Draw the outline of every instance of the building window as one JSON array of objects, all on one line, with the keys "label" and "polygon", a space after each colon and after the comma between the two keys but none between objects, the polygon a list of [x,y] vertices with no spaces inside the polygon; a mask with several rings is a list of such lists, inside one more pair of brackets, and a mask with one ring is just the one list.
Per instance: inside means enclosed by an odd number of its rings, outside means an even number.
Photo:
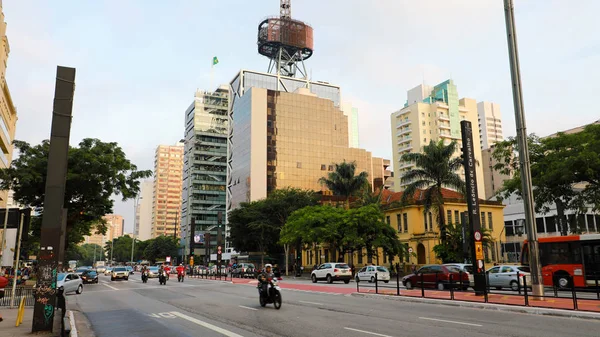
[{"label": "building window", "polygon": [[452,223],[452,212],[451,210],[447,210],[447,218],[446,220],[448,225],[451,225]]},{"label": "building window", "polygon": [[423,141],[425,143],[427,143],[427,138],[424,138]]},{"label": "building window", "polygon": [[358,264],[362,264],[363,262],[363,249],[362,249],[357,253],[358,255]]},{"label": "building window", "polygon": [[545,217],[546,228],[548,233],[553,233],[557,231],[556,225],[555,218],[554,216],[548,216],[550,217]]},{"label": "building window", "polygon": [[390,216],[386,216],[386,222],[389,226],[390,224]]},{"label": "building window", "polygon": [[454,213],[455,223],[461,223],[459,211],[457,210],[455,210]]},{"label": "building window", "polygon": [[488,228],[491,230],[493,230],[493,223],[492,216],[492,212],[488,212]]},{"label": "building window", "polygon": [[481,212],[481,228],[486,228],[486,223],[485,212]]},{"label": "building window", "polygon": [[302,168],[302,163],[301,162],[297,162],[297,168]]},{"label": "building window", "polygon": [[397,214],[397,224],[398,232],[402,232],[402,225],[401,218],[401,214]]},{"label": "building window", "polygon": [[403,220],[404,232],[408,232],[408,215],[409,214],[405,213],[403,215]]},{"label": "building window", "polygon": [[324,164],[321,165],[321,170],[324,171],[327,169],[327,166]]},{"label": "building window", "polygon": [[427,220],[427,216],[428,215],[424,214],[424,231],[427,232],[428,227]]},{"label": "building window", "polygon": [[545,233],[544,219],[543,217],[539,217],[535,219],[536,221],[536,231],[539,233]]}]

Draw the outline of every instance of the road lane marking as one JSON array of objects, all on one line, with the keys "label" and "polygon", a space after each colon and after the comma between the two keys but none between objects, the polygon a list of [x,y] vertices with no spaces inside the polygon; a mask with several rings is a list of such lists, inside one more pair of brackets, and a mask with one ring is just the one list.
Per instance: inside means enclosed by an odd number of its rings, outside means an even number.
[{"label": "road lane marking", "polygon": [[447,320],[438,319],[432,318],[423,317],[419,317],[419,319],[429,320],[442,322],[449,323],[459,324],[464,325],[481,327],[483,326],[479,324],[477,324],[462,322]]},{"label": "road lane marking", "polygon": [[225,329],[219,327],[211,324],[192,317],[186,315],[179,312],[173,311],[172,314],[186,320],[206,328],[222,334],[228,337],[243,337],[243,336]]},{"label": "road lane marking", "polygon": [[255,310],[255,311],[259,309],[254,308],[241,305],[239,305],[239,307],[251,310]]},{"label": "road lane marking", "polygon": [[392,336],[376,333],[362,330],[346,327],[344,327],[344,329],[354,331],[363,333],[377,336],[386,337],[392,337]]},{"label": "road lane marking", "polygon": [[315,302],[305,301],[300,300],[299,302],[308,304],[319,305],[323,305],[325,304]]},{"label": "road lane marking", "polygon": [[104,285],[114,290],[119,290],[119,289],[110,285],[106,283]]}]

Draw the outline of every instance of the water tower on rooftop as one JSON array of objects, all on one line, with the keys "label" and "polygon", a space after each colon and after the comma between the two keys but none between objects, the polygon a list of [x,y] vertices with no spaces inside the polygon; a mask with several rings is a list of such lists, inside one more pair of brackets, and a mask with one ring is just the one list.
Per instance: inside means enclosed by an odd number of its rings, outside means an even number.
[{"label": "water tower on rooftop", "polygon": [[280,0],[280,17],[268,18],[260,23],[258,27],[258,52],[270,59],[268,72],[277,74],[282,76],[293,77],[297,75],[302,78],[307,79],[307,73],[304,65],[304,61],[312,56],[313,52],[313,28],[309,25],[301,21],[291,19],[291,0]]}]

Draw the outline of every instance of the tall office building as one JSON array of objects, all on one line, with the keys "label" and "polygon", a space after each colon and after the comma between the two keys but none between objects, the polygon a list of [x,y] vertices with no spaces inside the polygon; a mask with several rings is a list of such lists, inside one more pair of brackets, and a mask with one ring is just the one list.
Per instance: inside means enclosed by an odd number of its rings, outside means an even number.
[{"label": "tall office building", "polygon": [[114,214],[106,214],[103,218],[106,222],[108,229],[107,228],[108,240],[116,239],[123,236],[124,230],[124,226],[125,222],[123,216]]},{"label": "tall office building", "polygon": [[[9,43],[6,33],[7,25],[4,19],[4,15],[2,7],[2,1],[0,1],[0,37],[2,41],[0,48],[0,90],[1,88],[0,99],[1,100],[0,109],[0,169],[9,167],[12,161],[13,147],[12,143],[14,139],[17,117],[17,112],[14,106],[6,80],[6,70],[8,58],[10,51]],[[8,196],[8,191],[0,191],[0,207],[6,207]]]},{"label": "tall office building", "polygon": [[[229,89],[225,84],[213,92],[203,91],[197,91],[192,102],[185,112],[185,141],[182,204],[182,237],[188,252],[189,248],[192,216],[195,220],[195,233],[199,234],[205,231],[211,232],[212,246],[216,247],[217,228],[220,212],[223,225],[225,221],[227,160],[228,108]],[[204,255],[204,250],[196,250],[195,255]],[[228,245],[226,245],[224,252],[230,252]]]},{"label": "tall office building", "polygon": [[[456,85],[450,79],[435,86],[420,85],[408,91],[407,100],[403,108],[391,114],[393,157],[394,177],[394,186],[397,191],[401,191],[407,186],[401,183],[401,179],[404,174],[415,166],[413,163],[401,161],[402,154],[422,151],[423,147],[432,141],[436,142],[443,140],[446,145],[455,140],[458,144],[455,156],[460,156],[462,147],[460,123],[463,119],[471,122],[473,127],[473,141],[476,145],[481,142],[477,127],[478,123],[477,105],[475,99],[465,98],[459,99]],[[484,187],[482,166],[478,165],[476,169],[478,188],[478,194],[483,197],[485,193]],[[475,159],[481,163],[482,157],[480,148],[475,148]],[[462,168],[459,173],[464,177],[464,172]]]},{"label": "tall office building", "polygon": [[153,194],[154,181],[149,179],[141,182],[140,191],[140,196],[136,210],[136,220],[135,235],[137,239],[144,241],[152,238],[152,216]]},{"label": "tall office building", "polygon": [[230,121],[232,128],[229,138],[228,183],[228,209],[234,209],[242,202],[252,201],[264,198],[273,190],[289,187],[317,190],[327,190],[317,181],[335,169],[333,165],[344,161],[357,163],[357,172],[366,171],[373,185],[374,170],[379,169],[378,176],[385,176],[384,160],[375,160],[369,151],[349,147],[348,120],[340,108],[340,88],[334,85],[278,75],[242,70],[231,83],[232,93],[232,101],[230,113]]},{"label": "tall office building", "polygon": [[153,191],[152,220],[151,234],[152,238],[162,235],[167,235],[180,237],[182,232],[178,229],[181,216],[181,201],[182,181],[183,159],[183,142],[176,145],[159,145],[156,150],[155,155],[155,170]]},{"label": "tall office building", "polygon": [[490,102],[480,102],[477,104],[478,118],[478,124],[480,135],[480,144],[482,150],[490,148],[495,143],[503,140],[502,127],[502,119],[499,104]]},{"label": "tall office building", "polygon": [[355,148],[359,148],[359,142],[358,119],[358,108],[352,106],[352,104],[348,102],[344,102],[342,105],[342,110],[344,115],[348,117],[348,128],[349,142],[349,146]]}]

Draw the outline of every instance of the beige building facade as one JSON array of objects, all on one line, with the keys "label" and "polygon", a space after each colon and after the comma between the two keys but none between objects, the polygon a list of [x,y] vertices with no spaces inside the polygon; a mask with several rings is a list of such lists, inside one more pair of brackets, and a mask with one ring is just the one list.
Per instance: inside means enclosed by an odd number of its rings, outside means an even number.
[{"label": "beige building facade", "polygon": [[[473,129],[473,144],[480,144],[477,103],[474,99],[466,98],[459,99],[456,86],[451,79],[434,86],[420,85],[408,91],[407,95],[408,99],[403,108],[391,114],[393,158],[392,166],[394,167],[394,187],[396,191],[401,191],[408,185],[400,183],[402,176],[416,166],[412,163],[401,161],[402,155],[406,153],[421,152],[424,146],[432,141],[437,142],[441,140],[447,145],[456,140],[458,144],[455,154],[456,158],[461,155],[462,144],[460,126],[462,120],[470,121]],[[479,164],[476,169],[479,196],[484,196],[483,167]],[[482,157],[480,148],[474,147],[475,160],[481,164]],[[462,168],[459,173],[464,178],[464,172]]]},{"label": "beige building facade", "polygon": [[114,214],[106,214],[103,218],[106,224],[107,229],[105,234],[101,234],[95,233],[95,229],[92,229],[92,235],[88,236],[84,236],[84,240],[81,244],[96,244],[102,246],[116,238],[123,236],[124,226],[124,220],[123,216]]},{"label": "beige building facade", "polygon": [[184,143],[179,143],[176,145],[159,145],[156,150],[155,155],[155,170],[153,194],[152,217],[152,223],[151,234],[152,238],[162,235],[168,235],[180,237],[181,233],[179,226],[181,215],[181,202]]},{"label": "beige building facade", "polygon": [[504,141],[502,126],[502,117],[499,104],[491,102],[480,102],[477,104],[478,118],[478,124],[480,135],[480,146],[482,150],[489,149],[494,143]]},{"label": "beige building facade", "polygon": [[[6,33],[7,25],[4,19],[4,15],[2,7],[2,1],[0,1],[0,36],[1,40],[0,53],[0,138],[0,168],[6,168],[10,166],[12,160],[13,150],[12,141],[14,140],[17,117],[17,112],[12,100],[6,79],[6,71],[8,58],[10,51],[9,43]],[[8,196],[8,191],[0,191],[0,207],[6,207]]]},{"label": "beige building facade", "polygon": [[[375,176],[383,178],[392,174],[384,166],[384,159],[375,160],[370,151],[350,147],[348,118],[340,108],[339,87],[322,83],[308,83],[304,80],[280,77],[275,75],[258,73],[243,73],[239,76],[251,78],[246,87],[241,89],[238,83],[239,77],[232,82],[234,93],[233,107],[230,111],[232,130],[229,139],[229,153],[228,168],[229,172],[228,195],[228,209],[237,208],[241,202],[253,201],[265,198],[273,190],[290,187],[322,191],[327,189],[318,182],[321,177],[325,177],[335,169],[335,164],[343,162],[356,162],[358,173],[364,171],[368,173],[368,178],[372,184]],[[283,85],[277,90],[276,80],[282,81]],[[283,89],[295,88],[292,92],[287,92]],[[265,86],[273,89],[261,88]]]}]

